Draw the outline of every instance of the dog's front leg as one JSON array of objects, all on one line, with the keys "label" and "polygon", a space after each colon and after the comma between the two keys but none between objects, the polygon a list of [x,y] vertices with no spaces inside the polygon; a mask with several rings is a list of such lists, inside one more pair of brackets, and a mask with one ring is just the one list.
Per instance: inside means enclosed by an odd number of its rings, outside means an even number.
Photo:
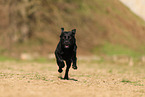
[{"label": "dog's front leg", "polygon": [[72,66],[73,69],[77,69],[77,60],[76,53],[72,58],[73,65]]},{"label": "dog's front leg", "polygon": [[77,69],[77,65],[76,64],[77,58],[75,58],[73,59],[73,63],[72,67],[73,69]]},{"label": "dog's front leg", "polygon": [[72,61],[73,63],[72,67],[73,69],[77,69],[77,57],[76,56],[77,46],[75,44],[73,51]]},{"label": "dog's front leg", "polygon": [[59,67],[58,71],[60,74],[63,70],[61,69],[64,68],[65,65],[63,59],[60,54],[56,51],[55,50],[56,61],[57,59],[57,64]]}]

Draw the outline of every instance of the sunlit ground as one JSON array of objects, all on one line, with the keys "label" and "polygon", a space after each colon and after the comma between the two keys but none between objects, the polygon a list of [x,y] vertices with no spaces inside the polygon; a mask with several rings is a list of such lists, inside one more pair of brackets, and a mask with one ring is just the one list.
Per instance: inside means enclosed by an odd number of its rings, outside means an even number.
[{"label": "sunlit ground", "polygon": [[[79,60],[78,63],[78,70],[73,70],[71,67],[69,74],[69,76],[70,80],[64,80],[57,77],[60,76],[57,71],[58,68],[56,64],[54,58],[53,60],[51,59],[52,60],[42,61],[16,61],[18,60],[4,61],[0,62],[0,96],[3,97],[144,97],[145,95],[145,65],[137,65],[130,66],[126,64],[121,64],[116,62],[112,62],[91,60]],[[64,74],[63,72],[62,76],[62,78]]]}]

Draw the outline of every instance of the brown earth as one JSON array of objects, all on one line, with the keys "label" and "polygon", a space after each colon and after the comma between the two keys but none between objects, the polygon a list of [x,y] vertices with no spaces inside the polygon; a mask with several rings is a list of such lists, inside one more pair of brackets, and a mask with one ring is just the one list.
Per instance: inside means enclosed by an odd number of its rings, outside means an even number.
[{"label": "brown earth", "polygon": [[141,65],[136,65],[131,67],[127,65],[122,65],[110,64],[103,62],[104,63],[99,63],[91,61],[83,61],[83,60],[78,62],[78,67],[80,68],[76,71],[74,71],[71,67],[70,72],[70,80],[63,80],[59,78],[58,79],[57,67],[56,63],[54,61],[46,63],[26,62],[18,62],[14,61],[6,62],[0,62],[0,97],[145,97],[145,72],[144,68],[145,66]]}]

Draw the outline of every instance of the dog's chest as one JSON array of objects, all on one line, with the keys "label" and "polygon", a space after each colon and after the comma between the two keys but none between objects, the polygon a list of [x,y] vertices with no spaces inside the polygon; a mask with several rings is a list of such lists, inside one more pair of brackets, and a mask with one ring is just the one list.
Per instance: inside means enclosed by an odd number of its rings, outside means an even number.
[{"label": "dog's chest", "polygon": [[73,50],[65,50],[62,55],[63,59],[70,59],[71,58],[73,54]]}]

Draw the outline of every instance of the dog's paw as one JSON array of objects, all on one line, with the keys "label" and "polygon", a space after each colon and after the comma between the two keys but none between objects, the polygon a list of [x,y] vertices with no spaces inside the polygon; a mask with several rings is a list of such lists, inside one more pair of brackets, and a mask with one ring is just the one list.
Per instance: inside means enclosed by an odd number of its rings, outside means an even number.
[{"label": "dog's paw", "polygon": [[62,73],[63,69],[62,71],[62,68],[59,68],[58,71],[60,73]]},{"label": "dog's paw", "polygon": [[76,70],[77,68],[77,66],[76,65],[72,65],[72,68]]}]

